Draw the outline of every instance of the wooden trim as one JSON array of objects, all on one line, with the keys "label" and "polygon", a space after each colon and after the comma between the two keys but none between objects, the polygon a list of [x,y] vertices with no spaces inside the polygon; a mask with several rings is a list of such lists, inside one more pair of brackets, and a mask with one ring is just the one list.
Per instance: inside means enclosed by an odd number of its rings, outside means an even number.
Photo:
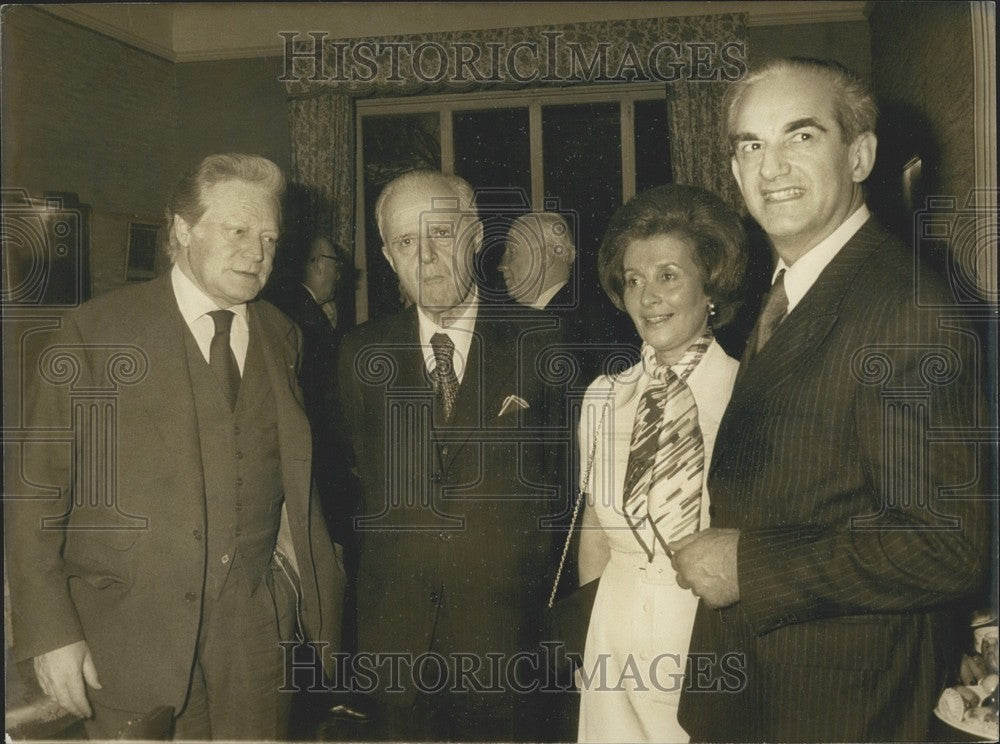
[{"label": "wooden trim", "polygon": [[990,2],[971,2],[971,8],[974,87],[975,163],[977,188],[995,190],[997,186],[997,153],[996,149],[997,113],[995,13],[995,5]]},{"label": "wooden trim", "polygon": [[358,111],[367,114],[387,114],[418,113],[438,110],[442,107],[459,107],[463,110],[518,107],[529,107],[534,101],[557,105],[579,103],[606,102],[613,100],[633,100],[662,99],[664,95],[664,85],[657,83],[624,84],[611,86],[581,86],[551,89],[541,88],[519,91],[473,91],[457,94],[456,93],[375,98],[358,98],[355,103]]}]

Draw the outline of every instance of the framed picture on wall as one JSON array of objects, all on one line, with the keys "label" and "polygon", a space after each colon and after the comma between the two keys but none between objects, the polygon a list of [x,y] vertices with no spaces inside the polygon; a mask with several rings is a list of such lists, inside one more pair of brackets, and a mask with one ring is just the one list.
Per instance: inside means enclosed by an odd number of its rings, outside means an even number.
[{"label": "framed picture on wall", "polygon": [[125,276],[127,281],[144,281],[154,277],[160,226],[154,223],[129,222]]},{"label": "framed picture on wall", "polygon": [[67,308],[77,306],[91,297],[89,249],[90,243],[90,207],[80,203],[76,194],[68,192],[45,192],[41,198],[29,195],[26,190],[5,188],[0,191],[0,233],[2,237],[2,294],[0,300],[5,310],[16,307],[36,307]]}]

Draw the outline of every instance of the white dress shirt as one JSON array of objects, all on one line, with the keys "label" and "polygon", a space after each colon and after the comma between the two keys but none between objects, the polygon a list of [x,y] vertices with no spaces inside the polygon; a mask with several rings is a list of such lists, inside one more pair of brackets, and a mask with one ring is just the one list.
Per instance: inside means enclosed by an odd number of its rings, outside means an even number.
[{"label": "white dress shirt", "polygon": [[[436,366],[431,337],[436,333],[443,333],[449,336],[454,344],[453,366],[458,382],[462,381],[472,340],[478,308],[478,293],[473,289],[468,302],[461,309],[461,314],[446,328],[436,323],[417,305],[420,341],[426,368],[430,374]],[[448,314],[456,312],[459,308],[453,308]]]},{"label": "white dress shirt", "polygon": [[178,307],[198,346],[205,360],[209,362],[211,341],[215,333],[215,324],[209,312],[220,309],[227,309],[233,312],[234,316],[230,332],[230,345],[234,353],[241,375],[243,374],[249,340],[249,330],[247,316],[247,307],[245,303],[225,308],[220,308],[216,302],[208,296],[175,264],[171,271],[171,280]]},{"label": "white dress shirt", "polygon": [[542,310],[546,308],[548,304],[552,299],[568,282],[564,281],[553,286],[546,290],[542,291],[531,305],[534,309]]},{"label": "white dress shirt", "polygon": [[790,313],[815,282],[826,267],[849,240],[864,224],[871,217],[866,205],[862,205],[838,227],[835,231],[789,266],[779,257],[772,279],[772,285],[780,270],[785,270],[784,286],[788,301],[787,313]]}]

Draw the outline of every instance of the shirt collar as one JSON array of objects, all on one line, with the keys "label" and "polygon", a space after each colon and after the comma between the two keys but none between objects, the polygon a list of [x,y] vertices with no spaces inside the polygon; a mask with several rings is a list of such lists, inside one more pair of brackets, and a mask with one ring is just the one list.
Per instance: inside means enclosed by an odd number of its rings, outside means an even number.
[{"label": "shirt collar", "polygon": [[474,286],[467,301],[462,307],[461,312],[456,318],[454,314],[458,308],[454,308],[447,312],[456,319],[446,328],[433,321],[418,304],[417,311],[421,346],[424,352],[425,362],[428,371],[432,371],[436,365],[430,338],[436,333],[444,333],[450,337],[455,346],[453,364],[457,378],[461,380],[471,344],[478,311],[478,293]]},{"label": "shirt collar", "polygon": [[772,277],[772,284],[780,270],[785,270],[784,286],[788,301],[788,313],[793,309],[816,281],[822,272],[850,239],[864,224],[871,217],[867,205],[863,204],[831,234],[803,255],[791,267],[779,258]]},{"label": "shirt collar", "polygon": [[552,286],[548,289],[541,292],[536,299],[531,305],[534,309],[543,310],[553,298],[568,282],[564,281]]},{"label": "shirt collar", "polygon": [[[180,268],[176,263],[171,271],[171,281],[179,309],[186,323],[190,325],[209,312],[220,309],[219,305],[202,291]],[[246,302],[226,308],[220,308],[231,310],[246,323],[247,311]]]},{"label": "shirt collar", "polygon": [[[714,333],[709,329],[689,346],[680,359],[673,364],[667,366],[681,381],[685,381],[697,366],[713,341]],[[641,348],[640,353],[644,371],[651,377],[657,378],[657,369],[663,366],[656,357],[656,350],[650,345],[644,342]]]},{"label": "shirt collar", "polygon": [[308,293],[311,297],[317,304],[321,304],[315,293],[308,285],[304,283],[300,283],[302,287],[306,289]]}]

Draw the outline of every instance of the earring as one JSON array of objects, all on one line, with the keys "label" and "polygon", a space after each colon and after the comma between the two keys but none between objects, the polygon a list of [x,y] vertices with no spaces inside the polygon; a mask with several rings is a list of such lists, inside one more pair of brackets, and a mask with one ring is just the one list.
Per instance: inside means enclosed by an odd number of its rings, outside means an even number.
[{"label": "earring", "polygon": [[716,315],[716,306],[713,301],[709,300],[708,307],[708,314],[710,318]]}]

